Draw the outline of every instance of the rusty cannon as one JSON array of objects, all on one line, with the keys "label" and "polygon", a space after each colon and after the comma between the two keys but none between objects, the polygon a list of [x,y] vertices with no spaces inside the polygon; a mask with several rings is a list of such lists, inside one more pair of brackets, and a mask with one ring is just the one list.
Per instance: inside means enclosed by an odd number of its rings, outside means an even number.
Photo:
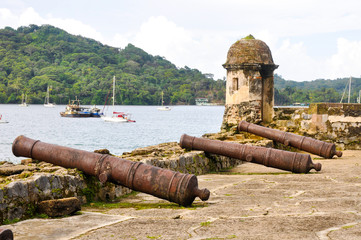
[{"label": "rusty cannon", "polygon": [[342,157],[342,151],[336,151],[336,147],[334,143],[329,143],[311,138],[291,133],[278,130],[265,127],[250,123],[245,121],[241,121],[238,126],[238,131],[243,131],[247,132],[263,137],[270,139],[283,144],[287,146],[291,146],[304,151],[327,158],[331,158],[335,155]]},{"label": "rusty cannon", "polygon": [[208,200],[210,193],[208,189],[199,189],[197,177],[191,174],[184,174],[166,169],[156,167],[139,162],[135,162],[105,154],[94,153],[62,146],[55,145],[31,139],[21,135],[15,139],[12,146],[12,150],[15,156],[20,156],[27,157],[61,166],[67,168],[76,168],[89,175],[96,176],[103,183],[109,181],[127,187],[136,191],[147,193],[160,198],[186,206],[190,206],[197,196],[204,201]]},{"label": "rusty cannon", "polygon": [[10,229],[2,228],[0,226],[0,240],[13,240],[13,233]]},{"label": "rusty cannon", "polygon": [[220,141],[194,137],[183,134],[180,140],[180,145],[182,148],[200,150],[204,151],[208,153],[212,153],[255,163],[261,164],[267,166],[297,173],[308,173],[312,168],[319,172],[321,169],[321,164],[319,163],[314,164],[311,159],[310,155],[268,148],[241,144],[237,143]]}]

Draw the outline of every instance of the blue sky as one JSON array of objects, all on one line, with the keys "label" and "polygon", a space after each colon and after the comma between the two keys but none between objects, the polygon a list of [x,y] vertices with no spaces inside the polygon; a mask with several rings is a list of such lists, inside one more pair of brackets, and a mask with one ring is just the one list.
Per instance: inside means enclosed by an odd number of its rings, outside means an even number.
[{"label": "blue sky", "polygon": [[361,77],[361,1],[357,0],[300,0],[224,0],[220,1],[210,0],[101,0],[64,0],[60,1],[38,0],[0,0],[0,28],[7,26],[15,28],[32,24],[50,24],[63,29],[72,34],[93,38],[107,45],[124,48],[129,42],[153,55],[161,55],[179,67],[186,66],[199,69],[204,73],[213,73],[217,79],[225,77],[226,73],[222,66],[226,59],[228,49],[237,40],[250,34],[263,41],[270,47],[275,64],[280,66],[275,72],[288,80],[307,81],[321,78],[330,79],[353,76]]}]

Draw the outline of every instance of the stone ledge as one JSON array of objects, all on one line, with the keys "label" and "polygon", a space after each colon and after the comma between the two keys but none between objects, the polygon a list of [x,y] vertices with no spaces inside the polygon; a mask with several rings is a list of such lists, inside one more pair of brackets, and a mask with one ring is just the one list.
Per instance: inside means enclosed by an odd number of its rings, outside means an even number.
[{"label": "stone ledge", "polygon": [[[41,201],[73,197],[77,198],[82,204],[90,200],[95,200],[112,201],[123,195],[131,192],[130,189],[110,183],[101,184],[95,177],[85,175],[81,172],[74,169],[67,169],[43,162],[35,163],[31,161],[27,161],[30,171],[25,171],[20,174],[16,174],[9,176],[0,176],[0,223],[11,221],[26,219],[33,216],[36,212],[38,205]],[[20,165],[16,165],[20,168],[25,166]]]},{"label": "stone ledge", "polygon": [[[18,219],[25,219],[33,216],[40,202],[50,200],[72,197],[77,198],[82,204],[92,200],[111,201],[115,201],[120,197],[131,192],[131,190],[122,186],[109,183],[102,184],[94,177],[86,175],[75,169],[67,169],[44,162],[38,162],[28,159],[21,162],[27,165],[13,165],[17,168],[24,169],[22,173],[8,176],[0,176],[0,222],[11,221]],[[180,148],[176,142],[171,142],[143,148],[139,148],[129,153],[124,153],[121,157],[133,161],[140,161],[147,164],[180,172],[199,175],[211,172],[216,172],[226,168],[230,168],[238,165],[243,162],[241,160],[222,157],[212,154],[206,154],[202,151],[190,151]],[[9,163],[3,163],[2,166],[12,165]]]}]

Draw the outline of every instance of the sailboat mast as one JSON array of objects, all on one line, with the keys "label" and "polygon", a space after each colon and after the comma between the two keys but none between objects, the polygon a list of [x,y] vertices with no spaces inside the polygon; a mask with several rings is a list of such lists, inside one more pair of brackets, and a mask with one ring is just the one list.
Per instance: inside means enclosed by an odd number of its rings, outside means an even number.
[{"label": "sailboat mast", "polygon": [[113,76],[113,108],[114,106],[115,98],[114,100],[115,96],[115,76]]},{"label": "sailboat mast", "polygon": [[161,105],[163,106],[164,101],[163,100],[163,94],[164,96],[163,90],[161,96],[162,94],[162,101]]},{"label": "sailboat mast", "polygon": [[348,103],[350,103],[351,87],[351,83],[352,77],[350,77],[349,84],[349,90],[348,99]]},{"label": "sailboat mast", "polygon": [[49,84],[47,87],[47,93],[46,100],[46,104],[49,104]]}]

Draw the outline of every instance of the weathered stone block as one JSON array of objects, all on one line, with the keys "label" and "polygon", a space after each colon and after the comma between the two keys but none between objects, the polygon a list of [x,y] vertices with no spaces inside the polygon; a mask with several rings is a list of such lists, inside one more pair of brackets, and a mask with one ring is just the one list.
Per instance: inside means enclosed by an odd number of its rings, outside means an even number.
[{"label": "weathered stone block", "polygon": [[7,196],[10,198],[24,198],[28,196],[28,191],[27,184],[21,181],[16,181],[18,182],[12,182],[7,185]]},{"label": "weathered stone block", "polygon": [[43,213],[49,216],[50,217],[58,217],[68,215],[70,215],[80,210],[81,210],[81,202],[75,197],[69,197],[71,198],[67,198],[50,200],[43,201],[38,204],[38,211],[39,213]]}]

